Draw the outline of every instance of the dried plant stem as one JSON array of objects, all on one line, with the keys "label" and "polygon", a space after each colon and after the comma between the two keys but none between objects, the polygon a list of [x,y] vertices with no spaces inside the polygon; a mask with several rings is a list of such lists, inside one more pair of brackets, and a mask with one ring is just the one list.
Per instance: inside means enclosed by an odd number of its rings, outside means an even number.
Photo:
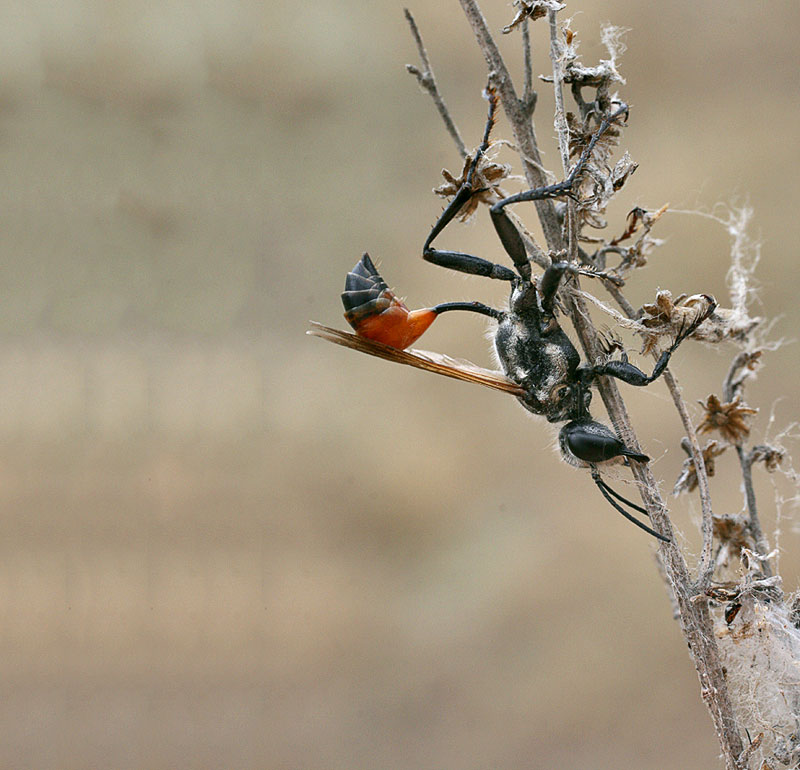
[{"label": "dried plant stem", "polygon": [[[547,184],[546,177],[542,170],[542,163],[532,124],[516,94],[510,74],[493,38],[484,17],[475,0],[459,0],[462,8],[472,28],[479,46],[487,62],[490,76],[496,87],[505,113],[509,121],[522,162],[526,179],[531,189]],[[535,204],[548,246],[557,251],[563,248],[560,226],[552,200],[538,200]]]},{"label": "dried plant stem", "polygon": [[[739,457],[742,474],[749,520],[749,527],[755,543],[757,553],[765,558],[769,552],[769,547],[761,526],[757,507],[752,475],[753,453],[749,453],[741,446],[737,446],[736,450]],[[762,570],[767,578],[773,574],[768,560],[764,558],[762,562]]]},{"label": "dried plant stem", "polygon": [[[558,42],[557,31],[557,15],[555,10],[548,10],[551,43],[550,48],[550,54],[553,70],[553,80],[555,103],[555,118],[554,122],[557,134],[563,174],[566,179],[569,172],[569,130],[564,107],[563,94],[563,72],[561,60],[561,50]],[[569,262],[576,263],[578,254],[578,226],[575,200],[571,198],[567,202],[567,249]]]},{"label": "dried plant stem", "polygon": [[668,369],[662,374],[680,417],[689,442],[692,460],[695,466],[701,505],[701,522],[702,544],[700,561],[698,565],[696,589],[697,594],[703,594],[710,585],[714,567],[712,551],[713,541],[713,511],[707,472],[703,455],[694,427],[685,402],[682,396],[680,387],[671,371]]},{"label": "dried plant stem", "polygon": [[408,9],[404,9],[404,13],[417,46],[420,58],[423,66],[422,70],[413,65],[406,65],[407,71],[415,76],[420,86],[430,94],[448,132],[453,139],[462,158],[466,158],[468,153],[467,149],[455,124],[451,117],[438,88],[431,64],[417,25],[413,16]]},{"label": "dried plant stem", "polygon": [[524,78],[523,107],[529,119],[531,118],[534,113],[538,96],[536,92],[533,88],[532,63],[529,22],[526,18],[521,25],[521,30],[524,64]]},{"label": "dried plant stem", "polygon": [[[744,748],[728,692],[706,598],[697,594],[685,560],[674,538],[666,508],[660,496],[656,481],[648,465],[632,462],[632,470],[650,518],[657,530],[671,538],[671,542],[659,544],[659,552],[666,576],[679,610],[680,622],[699,676],[702,695],[710,712],[722,749],[727,770],[740,770],[739,758]],[[545,181],[533,127],[518,99],[506,66],[475,0],[459,0],[487,63],[521,155],[527,181],[531,188],[542,186]],[[591,322],[582,297],[575,290],[562,292],[565,304],[588,360],[597,360],[600,350],[597,334]],[[625,440],[634,447],[638,446],[626,409],[615,383],[607,378],[601,378],[598,387],[612,421]],[[548,246],[553,251],[561,251],[565,245],[557,215],[551,201],[537,201],[536,206]],[[559,132],[559,143],[568,142],[568,137]],[[703,472],[700,464],[697,475]],[[535,165],[526,161],[533,158]]]},{"label": "dried plant stem", "polygon": [[[747,452],[742,445],[738,444],[736,448],[741,468],[750,532],[754,540],[756,553],[765,558],[769,552],[769,546],[760,524],[752,474],[753,452]],[[744,375],[736,377],[746,366],[752,355],[749,351],[741,351],[732,362],[723,384],[723,400],[730,403],[742,392],[745,379]],[[769,577],[773,574],[768,559],[763,558],[761,566],[765,576]]]},{"label": "dried plant stem", "polygon": [[630,319],[634,319],[636,316],[636,311],[624,295],[618,286],[609,281],[603,281],[604,286],[608,292],[616,302],[626,316]]},{"label": "dried plant stem", "polygon": [[550,54],[553,70],[553,78],[555,105],[555,125],[564,175],[568,175],[569,167],[569,131],[566,119],[563,97],[563,74],[561,60],[561,53],[557,37],[557,15],[555,11],[549,9],[548,17],[550,32]]}]

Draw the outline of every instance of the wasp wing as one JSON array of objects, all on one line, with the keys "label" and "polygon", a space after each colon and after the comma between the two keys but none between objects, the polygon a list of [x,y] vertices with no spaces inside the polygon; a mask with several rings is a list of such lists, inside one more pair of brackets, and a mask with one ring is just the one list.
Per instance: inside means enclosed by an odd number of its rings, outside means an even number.
[{"label": "wasp wing", "polygon": [[500,372],[483,368],[463,359],[456,359],[443,354],[415,349],[402,350],[370,339],[322,325],[311,321],[312,328],[307,333],[340,345],[387,360],[403,364],[452,378],[481,385],[517,396],[525,395],[524,389]]}]

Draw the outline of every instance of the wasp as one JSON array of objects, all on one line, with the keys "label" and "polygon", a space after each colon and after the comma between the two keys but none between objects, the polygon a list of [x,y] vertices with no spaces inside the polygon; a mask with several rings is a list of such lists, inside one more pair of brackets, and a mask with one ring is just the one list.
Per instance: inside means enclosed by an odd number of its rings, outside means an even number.
[{"label": "wasp", "polygon": [[[489,113],[482,143],[477,150],[463,184],[437,220],[423,245],[422,257],[430,263],[460,272],[507,282],[511,288],[507,310],[496,309],[479,302],[449,302],[411,311],[388,286],[366,252],[346,277],[342,299],[346,318],[356,335],[316,324],[309,333],[377,357],[482,385],[514,395],[525,409],[553,423],[563,423],[557,439],[563,460],[574,466],[588,469],[603,497],[621,514],[654,537],[667,543],[669,539],[635,517],[629,511],[647,515],[647,510],[620,495],[601,478],[600,468],[616,463],[649,463],[649,456],[625,444],[611,428],[593,419],[589,410],[593,386],[599,376],[609,376],[639,388],[653,382],[664,372],[674,351],[716,309],[714,298],[706,295],[706,308],[678,331],[672,344],[661,354],[649,375],[627,360],[627,355],[596,365],[583,365],[578,352],[556,318],[556,301],[562,280],[577,270],[567,261],[552,261],[539,278],[534,277],[521,234],[504,209],[517,202],[575,197],[582,175],[596,143],[609,127],[627,118],[628,108],[624,104],[602,120],[568,177],[559,183],[529,190],[502,199],[491,206],[490,215],[500,241],[514,269],[469,254],[435,248],[432,243],[474,195],[483,191],[473,187],[474,171],[487,148],[497,106],[496,93],[488,89]],[[464,311],[485,315],[496,324],[493,336],[494,349],[502,371],[493,371],[443,355],[409,348],[442,313]]]}]

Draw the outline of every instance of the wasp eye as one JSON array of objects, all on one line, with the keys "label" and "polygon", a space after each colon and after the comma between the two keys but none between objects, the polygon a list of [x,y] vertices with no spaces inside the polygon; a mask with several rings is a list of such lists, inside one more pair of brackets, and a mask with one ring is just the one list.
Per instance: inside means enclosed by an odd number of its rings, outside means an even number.
[{"label": "wasp eye", "polygon": [[555,387],[551,393],[551,397],[552,397],[554,401],[559,402],[563,400],[568,394],[570,389],[568,385],[561,384]]}]

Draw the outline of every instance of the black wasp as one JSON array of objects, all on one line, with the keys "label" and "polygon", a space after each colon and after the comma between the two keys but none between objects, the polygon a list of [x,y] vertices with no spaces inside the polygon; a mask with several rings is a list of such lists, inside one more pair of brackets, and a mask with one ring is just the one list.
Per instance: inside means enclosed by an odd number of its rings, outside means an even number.
[{"label": "black wasp", "polygon": [[[471,184],[479,160],[488,147],[497,105],[496,94],[488,90],[489,114],[482,142],[475,155],[464,183],[436,222],[423,245],[423,258],[428,262],[465,273],[507,281],[511,288],[508,310],[499,310],[477,302],[450,302],[411,312],[384,281],[366,253],[347,276],[342,297],[346,317],[356,335],[317,325],[310,333],[379,357],[514,394],[525,408],[553,423],[565,422],[559,433],[559,446],[564,460],[577,467],[587,467],[604,498],[626,518],[661,541],[669,540],[630,514],[622,505],[647,516],[646,510],[618,494],[601,478],[599,468],[607,463],[649,462],[649,457],[626,446],[609,427],[592,419],[589,410],[592,384],[598,376],[611,376],[635,386],[646,386],[663,374],[674,351],[713,312],[716,303],[709,296],[707,309],[679,331],[672,345],[661,354],[650,376],[629,362],[626,356],[596,366],[582,365],[578,352],[556,319],[556,297],[562,278],[573,270],[569,262],[555,261],[535,280],[521,235],[505,211],[507,205],[523,201],[575,197],[584,168],[598,140],[609,127],[628,116],[624,105],[602,120],[569,176],[563,182],[515,194],[492,205],[489,212],[500,240],[515,270],[469,254],[432,248],[433,241],[477,192]],[[503,372],[490,371],[440,354],[404,350],[416,341],[441,313],[457,310],[479,313],[495,320],[494,347]]]}]

